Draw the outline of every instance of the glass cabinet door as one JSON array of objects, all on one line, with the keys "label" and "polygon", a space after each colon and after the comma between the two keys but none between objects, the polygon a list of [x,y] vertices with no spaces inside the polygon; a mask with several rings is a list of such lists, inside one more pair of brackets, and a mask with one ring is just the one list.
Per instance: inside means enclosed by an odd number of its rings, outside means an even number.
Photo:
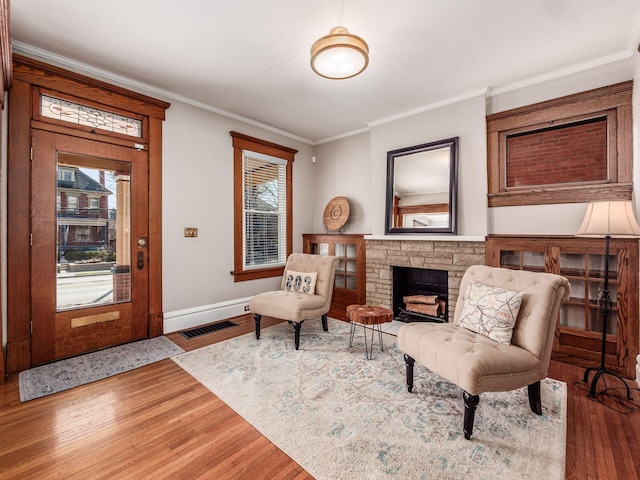
[{"label": "glass cabinet door", "polygon": [[[603,321],[599,301],[605,285],[606,242],[604,238],[596,238],[561,236],[509,236],[494,235],[487,238],[487,264],[518,270],[544,271],[561,275],[568,279],[571,287],[570,298],[561,304],[558,323],[554,338],[553,359],[583,367],[593,366],[601,358]],[[607,318],[605,345],[606,365],[614,372],[632,379],[636,376],[636,356],[639,352],[640,317],[638,295],[640,289],[637,266],[640,262],[640,242],[636,239],[611,238],[608,261],[608,291],[612,307]]]},{"label": "glass cabinet door", "polygon": [[335,255],[338,257],[339,261],[336,272],[335,283],[335,287],[352,290],[356,290],[357,286],[357,279],[356,275],[357,271],[357,255],[356,257],[357,248],[355,244],[343,243],[335,243]]}]

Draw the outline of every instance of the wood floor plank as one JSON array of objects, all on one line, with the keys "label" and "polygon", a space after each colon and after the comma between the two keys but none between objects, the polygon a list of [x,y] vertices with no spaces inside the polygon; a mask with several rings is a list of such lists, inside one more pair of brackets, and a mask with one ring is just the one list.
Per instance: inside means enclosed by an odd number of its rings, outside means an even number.
[{"label": "wood floor plank", "polygon": [[[165,360],[135,370],[51,396],[23,403],[19,401],[17,375],[0,385],[0,478],[5,479],[110,479],[246,479],[309,480],[313,477],[217,397],[172,361]],[[640,411],[622,415],[589,398],[581,380],[583,369],[553,361],[548,376],[567,382],[567,442],[566,479],[610,480],[638,478],[640,460]],[[254,331],[254,323],[250,314],[230,319],[239,325],[188,340],[176,332],[166,336],[187,351]],[[262,318],[264,328],[280,321],[275,319]],[[635,389],[633,394],[637,402],[640,397]]]}]

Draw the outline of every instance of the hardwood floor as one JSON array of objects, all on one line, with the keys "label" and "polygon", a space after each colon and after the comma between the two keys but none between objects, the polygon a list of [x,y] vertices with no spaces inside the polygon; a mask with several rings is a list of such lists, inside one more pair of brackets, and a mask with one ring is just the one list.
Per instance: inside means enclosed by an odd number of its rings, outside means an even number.
[{"label": "hardwood floor", "polygon": [[[19,399],[17,374],[0,386],[0,478],[5,479],[196,479],[312,479],[310,475],[219,399],[169,359],[139,369],[51,396],[23,403]],[[624,415],[587,398],[581,379],[583,369],[552,361],[550,376],[568,383],[567,479],[634,479],[640,477],[640,411]],[[254,321],[247,315],[232,319],[238,326],[188,340],[177,333],[166,335],[185,350],[191,350],[252,331]],[[264,327],[278,322],[272,319],[263,318]],[[640,401],[640,393],[633,391],[634,400]]]}]

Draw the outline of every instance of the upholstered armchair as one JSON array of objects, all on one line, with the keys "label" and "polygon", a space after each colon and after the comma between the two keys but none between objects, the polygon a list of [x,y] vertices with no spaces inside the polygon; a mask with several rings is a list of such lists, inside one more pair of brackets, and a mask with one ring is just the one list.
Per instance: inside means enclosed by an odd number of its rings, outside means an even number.
[{"label": "upholstered armchair", "polygon": [[262,293],[257,295],[250,300],[249,309],[254,314],[256,339],[260,339],[260,324],[262,315],[287,320],[294,326],[295,349],[299,350],[300,340],[300,331],[302,323],[306,320],[321,318],[323,330],[328,332],[327,314],[330,308],[332,298],[335,274],[338,258],[334,256],[294,253],[288,257],[281,283],[281,290]]},{"label": "upholstered armchair", "polygon": [[401,326],[398,332],[398,347],[404,354],[408,392],[413,390],[414,364],[423,365],[436,374],[462,388],[465,409],[463,429],[466,440],[472,436],[475,411],[483,392],[512,390],[527,386],[530,409],[538,415],[542,414],[540,383],[547,375],[560,304],[569,297],[570,287],[567,279],[558,275],[506,269],[477,265],[469,268],[463,276],[452,323],[411,323]]}]

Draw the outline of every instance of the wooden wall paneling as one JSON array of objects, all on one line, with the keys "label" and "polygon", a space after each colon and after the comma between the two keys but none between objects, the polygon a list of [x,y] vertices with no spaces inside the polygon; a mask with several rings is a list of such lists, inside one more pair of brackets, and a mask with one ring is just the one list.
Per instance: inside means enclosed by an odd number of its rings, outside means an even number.
[{"label": "wooden wall paneling", "polygon": [[[632,131],[631,104],[633,88],[633,81],[628,81],[494,114],[487,115],[488,207],[518,205],[572,203],[589,201],[600,198],[630,200],[633,194],[632,171]],[[547,126],[569,124],[593,116],[608,116],[610,146],[609,155],[610,167],[616,170],[609,174],[609,181],[596,184],[561,184],[549,186],[533,185],[527,188],[521,187],[510,189],[506,187],[504,173],[507,163],[505,141],[507,134],[534,132]]]},{"label": "wooden wall paneling", "polygon": [[7,288],[7,328],[6,365],[8,375],[31,367],[30,324],[30,251],[29,245],[30,231],[29,219],[30,212],[30,132],[28,127],[31,115],[31,105],[30,84],[15,79],[9,98],[8,136],[10,140],[8,146],[8,171],[12,172],[13,181],[7,183],[7,224],[12,226],[7,233],[7,277],[8,281]]},{"label": "wooden wall paneling", "polygon": [[[0,0],[0,110],[4,109],[5,105],[5,93],[12,87],[13,73],[12,56],[10,26],[10,15],[9,0]],[[0,383],[4,382],[5,372],[5,363],[3,330],[0,324]],[[0,312],[4,304],[5,300],[0,294]],[[0,120],[0,130],[4,128]],[[0,148],[4,147],[0,141]],[[0,268],[2,264],[0,261]]]},{"label": "wooden wall paneling", "polygon": [[162,120],[151,117],[149,121],[150,136],[149,151],[149,244],[148,248],[149,258],[154,259],[148,264],[149,274],[149,337],[155,337],[163,334],[162,273]]},{"label": "wooden wall paneling", "polygon": [[[41,363],[55,357],[56,347],[55,336],[56,326],[54,321],[46,321],[49,317],[49,313],[56,310],[56,284],[50,280],[56,276],[56,258],[46,252],[57,252],[57,237],[47,234],[51,229],[51,219],[56,217],[56,205],[51,200],[55,195],[55,184],[51,180],[56,178],[56,163],[51,160],[51,154],[57,150],[56,135],[48,132],[39,131],[34,134],[38,140],[34,142],[31,165],[35,164],[38,168],[31,168],[31,186],[29,194],[31,199],[30,215],[26,217],[31,219],[31,234],[40,241],[32,242],[30,253],[30,260],[36,270],[30,269],[31,263],[25,263],[22,268],[30,271],[31,291],[29,302],[31,307],[30,316],[36,319],[35,323],[30,320],[31,358],[31,363]],[[38,335],[31,335],[34,325],[37,329]]]},{"label": "wooden wall paneling", "polygon": [[624,105],[617,108],[617,123],[618,127],[617,138],[618,160],[618,182],[633,182],[633,177],[632,173],[633,165],[633,137],[632,105]]},{"label": "wooden wall paneling", "polygon": [[[612,255],[617,257],[617,272],[613,273],[613,266],[610,270],[610,280],[617,290],[615,304],[617,335],[608,334],[606,340],[606,364],[612,371],[628,378],[635,378],[635,359],[640,347],[639,303],[638,299],[639,285],[638,269],[640,265],[639,243],[637,239],[621,238],[612,238],[610,246]],[[568,236],[544,236],[488,235],[487,240],[487,250],[486,263],[493,266],[506,266],[510,268],[531,269],[533,266],[517,265],[512,260],[508,265],[502,261],[501,252],[519,252],[522,258],[523,252],[545,252],[545,271],[570,276],[570,282],[577,282],[575,296],[571,301],[574,306],[579,306],[589,293],[586,289],[582,292],[578,285],[584,280],[595,286],[603,277],[597,271],[601,266],[596,265],[596,271],[585,272],[571,271],[574,267],[567,265],[561,268],[559,261],[561,253],[579,257],[592,256],[604,256],[604,239]],[[585,331],[579,331],[574,327],[558,325],[554,341],[553,359],[587,368],[598,364],[601,354],[602,333],[596,329],[586,328],[594,315],[599,316],[597,300],[592,299],[584,303]]]}]

